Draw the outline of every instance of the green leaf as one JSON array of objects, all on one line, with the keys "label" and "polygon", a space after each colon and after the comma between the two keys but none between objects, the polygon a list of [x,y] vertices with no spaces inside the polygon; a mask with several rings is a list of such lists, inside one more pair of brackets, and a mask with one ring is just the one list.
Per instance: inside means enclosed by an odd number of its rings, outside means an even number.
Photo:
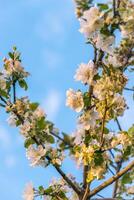
[{"label": "green leaf", "polygon": [[12,49],[14,50],[12,51],[14,51],[18,50],[17,49],[16,45],[15,47],[14,45]]},{"label": "green leaf", "polygon": [[101,11],[109,9],[108,5],[106,4],[99,3],[97,4]]},{"label": "green leaf", "polygon": [[128,133],[131,137],[132,136],[134,135],[134,124],[130,129],[129,127]]},{"label": "green leaf", "polygon": [[126,158],[129,156],[130,156],[131,152],[131,146],[129,146],[124,150],[123,157]]},{"label": "green leaf", "polygon": [[101,28],[100,33],[105,35],[106,36],[111,36],[111,32],[108,30],[108,26],[106,25],[105,25]]},{"label": "green leaf", "polygon": [[10,52],[8,54],[11,59],[14,59],[14,54]]},{"label": "green leaf", "polygon": [[65,193],[62,191],[61,192],[60,190],[59,195],[63,200],[67,200]]},{"label": "green leaf", "polygon": [[7,98],[8,98],[8,94],[3,90],[0,89],[0,96]]},{"label": "green leaf", "polygon": [[70,143],[71,138],[70,137],[69,135],[63,132],[62,131],[63,138],[64,136],[64,140],[66,143]]},{"label": "green leaf", "polygon": [[87,109],[91,104],[91,99],[89,97],[89,93],[87,92],[85,92],[83,96],[84,104],[84,105]]},{"label": "green leaf", "polygon": [[51,194],[53,192],[53,188],[50,186],[49,188],[45,190],[46,195],[47,194]]},{"label": "green leaf", "polygon": [[46,126],[46,123],[44,117],[43,117],[37,121],[37,125],[39,129],[43,130]]},{"label": "green leaf", "polygon": [[94,154],[96,155],[95,156],[94,161],[96,166],[97,166],[101,165],[104,161],[102,154],[103,153],[98,152]]},{"label": "green leaf", "polygon": [[50,135],[48,135],[47,140],[49,143],[54,144],[55,142],[54,137]]},{"label": "green leaf", "polygon": [[25,140],[24,145],[25,148],[28,148],[30,145],[35,144],[35,141],[31,138],[29,138]]},{"label": "green leaf", "polygon": [[39,190],[39,194],[42,195],[44,194],[44,190],[43,186],[39,186],[38,188]]},{"label": "green leaf", "polygon": [[16,122],[16,126],[22,125],[21,124],[22,122],[18,119]]},{"label": "green leaf", "polygon": [[28,86],[25,80],[23,79],[21,79],[17,82],[19,82],[20,87],[25,89],[26,91],[28,88]]},{"label": "green leaf", "polygon": [[109,129],[105,127],[104,129],[104,133],[107,134],[109,133]]},{"label": "green leaf", "polygon": [[130,173],[128,173],[123,176],[121,182],[122,180],[122,184],[131,184],[132,182],[132,181]]},{"label": "green leaf", "polygon": [[34,103],[30,103],[30,110],[35,111],[39,105],[40,104],[36,102]]}]

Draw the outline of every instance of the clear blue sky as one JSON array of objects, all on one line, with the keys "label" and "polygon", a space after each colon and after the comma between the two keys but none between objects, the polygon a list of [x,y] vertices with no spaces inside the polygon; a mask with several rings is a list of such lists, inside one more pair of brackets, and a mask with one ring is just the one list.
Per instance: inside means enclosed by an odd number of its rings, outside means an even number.
[{"label": "clear blue sky", "polygon": [[[16,45],[22,54],[23,66],[32,74],[28,80],[29,86],[29,93],[25,93],[21,90],[17,91],[19,96],[25,95],[29,95],[32,101],[39,101],[48,115],[49,119],[55,122],[56,126],[62,130],[71,133],[75,128],[75,114],[69,109],[65,107],[65,93],[68,88],[71,87],[75,89],[81,87],[81,85],[74,82],[73,77],[78,64],[82,62],[86,62],[93,57],[93,53],[90,47],[84,44],[85,38],[78,32],[79,24],[75,17],[74,10],[74,3],[70,0],[0,0],[0,28],[0,55],[1,61],[14,44]],[[27,160],[25,156],[25,151],[23,147],[23,141],[17,130],[8,126],[6,121],[7,117],[1,109],[0,117],[0,161],[0,195],[2,200],[21,200],[23,188],[27,182],[32,181],[38,185],[42,184],[47,185],[51,177],[57,175],[54,169],[52,168],[45,170],[41,168],[30,168]],[[126,128],[133,122],[132,119],[126,121],[127,117],[132,115],[134,108],[132,109],[122,121]],[[72,166],[68,168],[67,163],[63,167],[67,172],[72,171]],[[73,170],[74,174],[78,174],[78,170]],[[129,105],[133,104],[129,98]]]}]

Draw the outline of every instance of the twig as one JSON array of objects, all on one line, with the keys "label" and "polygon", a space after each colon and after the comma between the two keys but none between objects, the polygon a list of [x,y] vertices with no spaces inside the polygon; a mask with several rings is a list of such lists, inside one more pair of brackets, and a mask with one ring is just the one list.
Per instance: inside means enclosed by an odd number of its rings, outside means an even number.
[{"label": "twig", "polygon": [[90,192],[89,197],[88,195],[89,198],[95,195],[102,190],[113,183],[126,173],[131,170],[134,166],[134,161],[133,161],[129,164],[123,169],[115,175],[110,178],[106,181],[104,182],[99,186]]},{"label": "twig", "polygon": [[115,174],[110,168],[109,166],[108,169],[111,173],[112,175],[116,175]]},{"label": "twig", "polygon": [[107,110],[107,100],[106,103],[104,114],[102,121],[102,127],[101,132],[100,145],[101,149],[102,148],[104,141],[104,136],[103,138],[104,133],[105,123]]},{"label": "twig", "polygon": [[14,80],[13,82],[13,101],[15,104],[16,100],[16,84]]},{"label": "twig", "polygon": [[124,90],[131,91],[133,91],[134,93],[134,88],[124,88]]},{"label": "twig", "polygon": [[61,141],[66,145],[72,148],[73,148],[73,146],[70,142],[66,141],[61,137],[55,133],[51,131],[50,134],[52,135]]},{"label": "twig", "polygon": [[99,194],[95,195],[102,198],[103,198],[105,197]]},{"label": "twig", "polygon": [[115,17],[116,13],[116,0],[113,0],[113,14]]},{"label": "twig", "polygon": [[1,108],[2,107],[6,107],[4,104],[0,103]]},{"label": "twig", "polygon": [[117,117],[115,120],[117,124],[120,131],[122,131],[122,129],[119,121]]},{"label": "twig", "polygon": [[0,97],[1,101],[3,101],[7,106],[7,103],[5,99],[1,96]]}]

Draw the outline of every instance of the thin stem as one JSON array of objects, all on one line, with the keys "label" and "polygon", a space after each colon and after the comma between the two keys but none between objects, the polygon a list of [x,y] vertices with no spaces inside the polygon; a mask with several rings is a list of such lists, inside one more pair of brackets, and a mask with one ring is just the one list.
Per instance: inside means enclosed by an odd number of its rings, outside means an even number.
[{"label": "thin stem", "polygon": [[100,143],[101,149],[104,143],[104,136],[103,138],[104,133],[105,123],[106,119],[107,107],[107,100],[106,103],[103,117],[102,122],[101,136],[100,141]]},{"label": "thin stem", "polygon": [[113,14],[115,17],[116,13],[116,0],[113,0]]},{"label": "thin stem", "polygon": [[6,107],[4,104],[0,103],[1,108],[2,107]]},{"label": "thin stem", "polygon": [[111,148],[109,151],[113,159],[116,157],[114,155]]},{"label": "thin stem", "polygon": [[15,104],[16,100],[16,84],[14,80],[13,82],[13,101]]},{"label": "thin stem", "polygon": [[111,173],[112,175],[116,175],[115,174],[110,168],[109,166],[108,169]]},{"label": "thin stem", "polygon": [[134,92],[134,88],[124,88],[124,90],[130,91]]},{"label": "thin stem", "polygon": [[127,166],[115,175],[110,178],[106,181],[104,182],[96,188],[90,192],[89,197],[88,195],[89,198],[95,195],[99,192],[102,191],[102,190],[110,185],[120,178],[122,176],[133,168],[134,168],[134,161],[131,162],[131,163],[127,165]]},{"label": "thin stem", "polygon": [[70,142],[66,141],[61,137],[55,133],[51,131],[50,134],[52,135],[61,141],[66,145],[72,148],[73,148],[73,146]]},{"label": "thin stem", "polygon": [[95,195],[102,198],[103,198],[105,197],[99,194]]},{"label": "thin stem", "polygon": [[3,101],[7,106],[7,103],[5,99],[1,96],[0,97],[1,101]]},{"label": "thin stem", "polygon": [[117,0],[117,8],[121,7],[120,6],[120,4],[121,0]]},{"label": "thin stem", "polygon": [[117,124],[120,131],[122,131],[122,129],[119,121],[117,117],[115,120]]}]

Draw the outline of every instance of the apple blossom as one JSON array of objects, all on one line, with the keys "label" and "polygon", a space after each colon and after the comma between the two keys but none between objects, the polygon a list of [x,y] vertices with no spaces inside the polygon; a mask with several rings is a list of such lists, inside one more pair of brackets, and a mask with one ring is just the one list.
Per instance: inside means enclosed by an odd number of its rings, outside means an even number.
[{"label": "apple blossom", "polygon": [[69,89],[68,91],[67,89],[66,95],[67,99],[66,100],[66,106],[68,106],[73,109],[77,112],[79,112],[83,109],[84,105],[83,98],[81,91],[79,91],[75,92],[73,89]]},{"label": "apple blossom", "polygon": [[92,60],[91,60],[87,63],[89,64],[81,63],[79,67],[76,71],[76,73],[74,77],[76,81],[80,81],[84,84],[93,84],[93,79],[94,77],[97,73],[96,67]]},{"label": "apple blossom", "polygon": [[34,145],[30,145],[27,150],[26,153],[26,155],[31,164],[29,165],[33,167],[37,165],[40,165],[42,161],[42,159],[41,161],[42,157],[44,157],[46,153],[46,150],[44,149],[43,148],[40,144],[37,148],[36,150],[33,146]]},{"label": "apple blossom", "polygon": [[34,193],[33,184],[32,183],[28,183],[26,186],[25,191],[24,189],[23,199],[26,200],[34,200]]}]

